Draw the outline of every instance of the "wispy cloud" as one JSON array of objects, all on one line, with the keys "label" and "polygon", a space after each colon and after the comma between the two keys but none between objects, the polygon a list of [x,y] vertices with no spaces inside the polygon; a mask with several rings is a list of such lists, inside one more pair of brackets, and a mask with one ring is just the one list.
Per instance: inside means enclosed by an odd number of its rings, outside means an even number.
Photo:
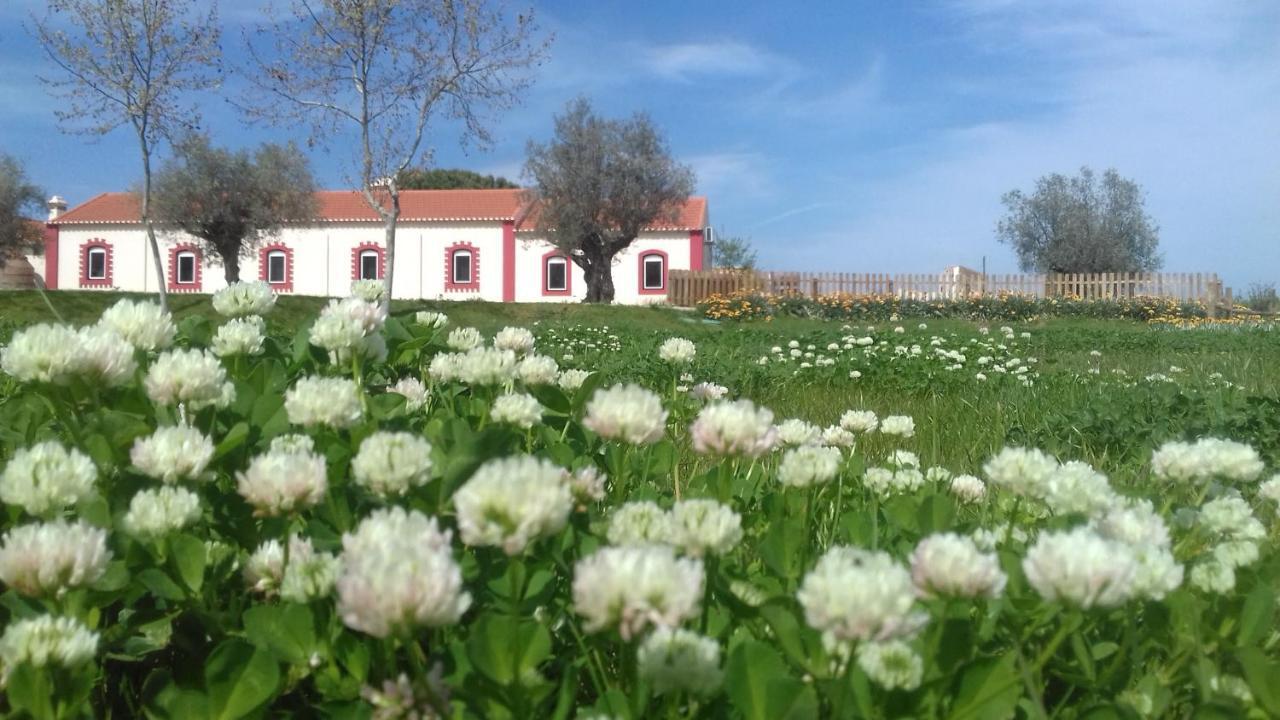
[{"label": "wispy cloud", "polygon": [[688,82],[695,78],[713,76],[757,76],[777,73],[790,66],[790,62],[772,53],[746,43],[735,41],[712,41],[714,42],[658,45],[644,52],[642,64],[646,69],[665,79]]}]

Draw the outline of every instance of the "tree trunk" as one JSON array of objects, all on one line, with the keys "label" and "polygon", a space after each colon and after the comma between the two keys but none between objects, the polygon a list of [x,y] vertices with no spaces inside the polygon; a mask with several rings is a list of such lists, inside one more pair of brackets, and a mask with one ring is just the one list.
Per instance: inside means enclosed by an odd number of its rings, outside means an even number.
[{"label": "tree trunk", "polygon": [[151,249],[158,283],[158,293],[160,305],[163,310],[167,311],[167,289],[165,279],[165,270],[150,214],[151,178],[150,153],[148,144],[145,135],[145,128],[139,132],[141,144],[144,176],[141,203],[141,217]]},{"label": "tree trunk", "polygon": [[584,261],[581,265],[583,269],[587,290],[584,301],[588,303],[613,303],[615,291],[612,275],[612,258],[604,258],[602,252],[597,252],[584,257]]},{"label": "tree trunk", "polygon": [[230,285],[240,281],[240,266],[238,254],[230,253],[222,257],[224,268],[225,282]]},{"label": "tree trunk", "polygon": [[389,315],[392,296],[393,281],[395,264],[395,245],[397,224],[400,211],[400,204],[399,189],[393,182],[390,188],[391,202],[391,212],[385,215],[385,258],[384,277],[385,295],[382,305],[383,313]]}]

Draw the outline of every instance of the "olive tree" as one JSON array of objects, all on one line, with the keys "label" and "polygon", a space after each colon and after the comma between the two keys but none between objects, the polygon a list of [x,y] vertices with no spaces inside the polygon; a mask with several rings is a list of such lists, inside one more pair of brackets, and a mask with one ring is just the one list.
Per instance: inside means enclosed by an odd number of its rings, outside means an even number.
[{"label": "olive tree", "polygon": [[637,113],[625,121],[600,118],[585,98],[572,101],[563,114],[556,117],[554,138],[548,143],[529,142],[524,172],[533,182],[527,194],[539,232],[582,269],[587,287],[586,302],[611,302],[615,296],[612,269],[617,254],[632,244],[644,229],[660,220],[674,220],[695,187],[691,169],[673,159],[665,141],[647,115]]},{"label": "olive tree", "polygon": [[1158,227],[1145,211],[1143,192],[1138,184],[1122,177],[1113,169],[1108,169],[1099,182],[1092,170],[1085,166],[1076,177],[1068,177],[1055,173],[1040,178],[1029,195],[1017,190],[1005,194],[1002,199],[1007,212],[997,225],[997,235],[1000,241],[1014,248],[1022,271],[1083,273],[1090,272],[1136,272],[1157,270],[1163,263],[1158,250]]},{"label": "olive tree", "polygon": [[191,102],[192,93],[217,86],[220,57],[219,32],[215,5],[197,0],[48,0],[48,13],[33,26],[46,53],[60,71],[55,77],[42,78],[65,103],[55,113],[66,129],[100,136],[127,125],[137,138],[142,168],[140,217],[151,247],[161,305],[166,305],[164,270],[151,217],[152,160],[161,141],[196,127],[198,117]]},{"label": "olive tree", "polygon": [[406,170],[429,155],[429,133],[447,126],[459,129],[462,143],[490,144],[489,113],[512,107],[532,81],[524,71],[542,61],[550,40],[540,40],[531,11],[512,15],[500,4],[483,0],[292,0],[291,13],[258,30],[259,40],[248,43],[253,65],[250,75],[255,91],[246,104],[251,116],[282,124],[309,123],[312,143],[351,149],[351,179],[385,225],[385,301],[391,301],[395,263],[395,233],[400,211],[400,178]]},{"label": "olive tree", "polygon": [[43,195],[42,190],[28,180],[22,164],[15,158],[0,152],[0,268],[13,255],[19,255],[39,246],[41,236],[39,224],[31,222],[29,213],[35,214],[40,212]]},{"label": "olive tree", "polygon": [[227,284],[240,280],[240,260],[265,240],[278,234],[283,226],[291,222],[306,222],[316,215],[315,183],[307,159],[292,143],[285,145],[264,144],[251,154],[248,150],[234,151],[213,147],[205,135],[192,135],[175,145],[175,156],[161,168],[155,179],[154,200],[156,220],[165,227],[183,231],[199,239],[223,265]]}]

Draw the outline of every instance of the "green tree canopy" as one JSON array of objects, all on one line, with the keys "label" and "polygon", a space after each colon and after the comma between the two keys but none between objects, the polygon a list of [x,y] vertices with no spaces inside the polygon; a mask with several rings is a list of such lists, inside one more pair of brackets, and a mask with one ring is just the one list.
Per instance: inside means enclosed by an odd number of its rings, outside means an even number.
[{"label": "green tree canopy", "polygon": [[398,174],[398,184],[400,188],[417,190],[436,189],[516,189],[518,185],[505,177],[492,175],[484,175],[469,170],[438,168],[434,169],[410,168]]},{"label": "green tree canopy", "polygon": [[16,158],[0,153],[0,268],[10,256],[24,253],[38,246],[41,236],[39,225],[31,222],[31,218],[39,216],[44,195],[41,189],[28,180],[23,166]]}]

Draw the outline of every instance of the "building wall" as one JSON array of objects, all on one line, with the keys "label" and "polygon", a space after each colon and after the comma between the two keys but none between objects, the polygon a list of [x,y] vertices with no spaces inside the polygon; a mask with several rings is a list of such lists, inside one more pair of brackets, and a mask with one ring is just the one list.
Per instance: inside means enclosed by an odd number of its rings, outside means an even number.
[{"label": "building wall", "polygon": [[[570,293],[564,294],[544,293],[543,262],[553,246],[524,232],[514,234],[514,281],[509,289],[504,266],[504,229],[501,221],[459,223],[402,223],[397,227],[394,297],[456,300],[477,299],[499,302],[508,299],[520,302],[575,302],[585,297],[586,285],[580,269],[570,261]],[[278,287],[277,292],[317,296],[346,296],[349,292],[359,248],[385,250],[383,227],[371,223],[325,224],[320,226],[287,228],[265,246],[284,246],[292,253],[287,287]],[[61,225],[58,238],[58,289],[80,289],[86,242],[101,242],[110,249],[110,284],[89,283],[95,287],[147,292],[156,290],[153,262],[144,231],[134,225]],[[641,292],[640,258],[651,250],[665,254],[668,269],[689,269],[691,258],[690,234],[684,231],[646,233],[615,258],[614,277],[617,302],[634,304],[665,301],[666,292]],[[476,283],[468,287],[452,287],[448,280],[447,256],[451,248],[464,248],[473,252]],[[202,258],[199,285],[189,291],[210,293],[225,287],[224,268],[207,256]],[[169,287],[175,288],[171,274],[171,252],[186,244],[198,245],[193,238],[180,233],[161,233],[158,238]],[[240,276],[244,281],[263,278],[260,247],[241,259]]]}]

